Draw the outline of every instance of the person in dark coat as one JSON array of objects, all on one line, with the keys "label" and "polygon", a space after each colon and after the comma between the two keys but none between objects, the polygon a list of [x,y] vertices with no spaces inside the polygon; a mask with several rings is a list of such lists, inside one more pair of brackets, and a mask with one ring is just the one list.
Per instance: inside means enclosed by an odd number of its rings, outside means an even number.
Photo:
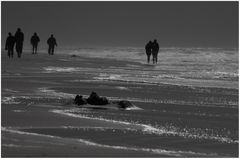
[{"label": "person in dark coat", "polygon": [[147,61],[149,64],[150,60],[150,57],[152,53],[152,41],[150,41],[146,44],[145,48],[147,56]]},{"label": "person in dark coat", "polygon": [[54,53],[54,47],[57,46],[56,40],[53,36],[53,33],[51,36],[47,41],[47,42],[49,46],[48,53],[49,55],[53,55]]},{"label": "person in dark coat", "polygon": [[18,28],[16,33],[15,34],[16,49],[17,54],[18,52],[18,56],[20,59],[21,56],[23,47],[24,35],[20,28]]},{"label": "person in dark coat", "polygon": [[39,41],[40,43],[40,38],[38,37],[36,31],[33,36],[32,36],[30,41],[32,45],[33,49],[32,55],[33,54],[37,54],[37,48]]},{"label": "person in dark coat", "polygon": [[157,62],[158,58],[157,60],[158,56],[159,48],[159,43],[158,45],[157,40],[154,40],[153,44],[152,45],[152,50],[153,60],[153,64],[156,63],[157,63]]},{"label": "person in dark coat", "polygon": [[12,57],[13,59],[14,49],[15,39],[13,35],[12,37],[12,35],[9,31],[8,35],[10,36],[8,36],[6,41],[5,50],[8,50],[8,55],[10,59]]}]

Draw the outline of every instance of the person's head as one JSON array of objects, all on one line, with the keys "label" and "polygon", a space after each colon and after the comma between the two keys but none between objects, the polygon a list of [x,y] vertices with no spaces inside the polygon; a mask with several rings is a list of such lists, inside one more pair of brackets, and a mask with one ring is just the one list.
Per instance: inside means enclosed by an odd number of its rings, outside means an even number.
[{"label": "person's head", "polygon": [[19,28],[16,30],[19,32],[22,30]]},{"label": "person's head", "polygon": [[152,41],[149,41],[149,43],[152,43]]},{"label": "person's head", "polygon": [[53,37],[53,34],[51,34],[51,37]]},{"label": "person's head", "polygon": [[8,35],[11,36],[12,36],[11,32],[9,32]]},{"label": "person's head", "polygon": [[35,31],[34,33],[35,37],[37,34]]},{"label": "person's head", "polygon": [[158,42],[156,41],[158,40],[154,39],[154,43]]}]

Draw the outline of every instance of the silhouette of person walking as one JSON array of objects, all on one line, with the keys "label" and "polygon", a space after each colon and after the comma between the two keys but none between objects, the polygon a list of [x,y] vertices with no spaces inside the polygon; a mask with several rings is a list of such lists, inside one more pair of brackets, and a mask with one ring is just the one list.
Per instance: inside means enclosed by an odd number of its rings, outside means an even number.
[{"label": "silhouette of person walking", "polygon": [[9,31],[8,35],[9,35],[6,40],[5,50],[8,50],[8,55],[10,59],[12,57],[13,58],[14,49],[15,39]]},{"label": "silhouette of person walking", "polygon": [[40,41],[39,36],[38,38],[36,31],[33,36],[32,36],[30,41],[32,45],[33,49],[32,55],[33,54],[37,54],[37,48],[38,44]]},{"label": "silhouette of person walking", "polygon": [[24,35],[21,30],[22,29],[18,28],[15,34],[16,49],[17,54],[18,52],[18,56],[20,59],[21,56],[23,47]]},{"label": "silhouette of person walking", "polygon": [[159,50],[159,43],[158,45],[157,40],[154,40],[153,44],[152,45],[152,50],[153,60],[153,64],[156,63],[157,63],[158,54]]},{"label": "silhouette of person walking", "polygon": [[49,55],[53,55],[54,54],[54,50],[55,44],[57,46],[56,40],[53,36],[53,34],[51,34],[51,36],[47,41],[47,42],[49,46],[48,53]]},{"label": "silhouette of person walking", "polygon": [[147,60],[148,64],[150,61],[150,57],[152,53],[152,45],[153,45],[152,41],[150,41],[146,44],[145,48],[147,56]]}]

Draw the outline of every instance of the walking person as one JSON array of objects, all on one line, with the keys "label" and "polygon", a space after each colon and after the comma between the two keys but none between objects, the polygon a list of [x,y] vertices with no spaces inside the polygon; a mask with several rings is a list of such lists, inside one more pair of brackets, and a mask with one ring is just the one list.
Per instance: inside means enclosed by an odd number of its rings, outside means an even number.
[{"label": "walking person", "polygon": [[40,38],[38,37],[36,31],[33,36],[32,36],[30,41],[32,45],[33,49],[32,52],[33,50],[32,54],[37,54],[37,48],[39,41],[40,43]]},{"label": "walking person", "polygon": [[20,28],[18,28],[16,33],[15,34],[16,49],[16,51],[18,55],[19,59],[21,56],[23,47],[24,35]]},{"label": "walking person", "polygon": [[159,48],[159,44],[158,44],[156,39],[155,39],[152,45],[152,50],[153,60],[153,64],[156,63],[157,65],[158,58],[157,60],[158,56]]},{"label": "walking person", "polygon": [[12,37],[12,35],[9,31],[8,35],[10,36],[8,36],[6,41],[5,50],[8,50],[8,54],[9,58],[13,58],[14,50],[15,39],[13,35]]},{"label": "walking person", "polygon": [[152,41],[150,41],[146,44],[145,48],[147,56],[147,61],[149,65],[150,59],[150,57],[152,53],[152,45],[153,45]]},{"label": "walking person", "polygon": [[54,47],[57,46],[56,40],[53,36],[53,34],[51,34],[51,36],[47,41],[47,42],[49,46],[48,53],[49,55],[53,55],[54,53]]}]

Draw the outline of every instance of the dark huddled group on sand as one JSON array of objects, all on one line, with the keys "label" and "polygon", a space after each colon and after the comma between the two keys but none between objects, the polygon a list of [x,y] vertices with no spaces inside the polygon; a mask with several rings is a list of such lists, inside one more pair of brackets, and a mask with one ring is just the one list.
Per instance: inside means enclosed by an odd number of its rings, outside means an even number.
[{"label": "dark huddled group on sand", "polygon": [[[9,36],[7,38],[5,48],[8,52],[8,54],[9,58],[13,58],[14,50],[14,44],[17,52],[18,58],[21,58],[23,48],[24,34],[21,30],[22,29],[18,28],[14,36],[13,36],[11,32],[8,33]],[[37,54],[37,50],[38,44],[40,41],[40,39],[36,32],[35,32],[33,36],[31,37],[30,42],[32,46],[32,54]],[[48,38],[47,43],[49,47],[48,52],[49,55],[53,55],[54,53],[54,47],[57,46],[56,40],[53,36],[53,34]]]},{"label": "dark huddled group on sand", "polygon": [[147,56],[147,60],[149,64],[150,60],[151,54],[152,56],[153,64],[156,63],[157,65],[157,60],[159,49],[159,43],[158,45],[157,40],[154,40],[154,42],[150,41],[146,44],[145,48]]},{"label": "dark huddled group on sand", "polygon": [[[74,104],[79,105],[77,106],[91,105],[100,106],[109,105],[111,104],[122,110],[124,110],[128,108],[134,107],[134,105],[130,102],[126,100],[110,100],[105,97],[100,97],[96,92],[92,92],[88,98],[84,98],[84,97],[80,95],[76,95],[75,99],[74,100]],[[105,109],[105,107],[90,107],[88,108],[101,109]]]}]

